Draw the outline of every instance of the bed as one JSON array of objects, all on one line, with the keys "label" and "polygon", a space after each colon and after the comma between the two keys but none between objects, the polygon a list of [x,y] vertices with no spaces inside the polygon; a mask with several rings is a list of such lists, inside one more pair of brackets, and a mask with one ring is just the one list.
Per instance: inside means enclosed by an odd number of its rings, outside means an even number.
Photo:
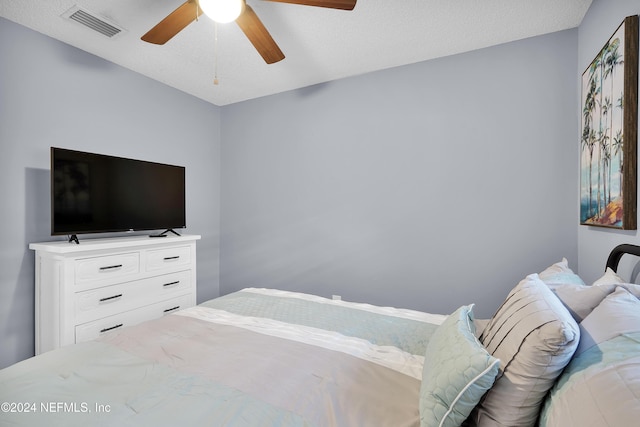
[{"label": "bed", "polygon": [[464,305],[448,315],[332,300],[308,294],[250,287],[155,320],[109,333],[96,340],[56,349],[0,370],[0,425],[21,426],[323,426],[560,426],[631,426],[640,416],[640,286],[624,282],[615,272],[622,253],[640,254],[640,247],[628,245],[614,249],[602,278],[588,286],[568,266],[566,259],[528,276],[515,286],[491,319],[478,320],[473,317],[473,305]]}]

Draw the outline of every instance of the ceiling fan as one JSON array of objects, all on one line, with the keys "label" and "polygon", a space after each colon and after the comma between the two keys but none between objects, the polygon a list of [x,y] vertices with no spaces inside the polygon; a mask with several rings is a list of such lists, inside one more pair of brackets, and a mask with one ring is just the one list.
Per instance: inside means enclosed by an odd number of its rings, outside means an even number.
[{"label": "ceiling fan", "polygon": [[[285,56],[251,7],[247,5],[245,0],[188,0],[141,37],[142,41],[160,45],[164,44],[204,13],[218,23],[235,21],[268,65],[282,60]],[[357,0],[265,0],[270,1],[345,10],[353,10]],[[230,15],[224,10],[215,7],[231,7]]]}]

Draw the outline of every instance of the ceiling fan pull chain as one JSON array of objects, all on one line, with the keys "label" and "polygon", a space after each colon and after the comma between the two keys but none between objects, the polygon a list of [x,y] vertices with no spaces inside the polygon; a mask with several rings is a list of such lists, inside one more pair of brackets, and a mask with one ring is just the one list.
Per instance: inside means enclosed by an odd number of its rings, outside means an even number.
[{"label": "ceiling fan pull chain", "polygon": [[218,85],[219,81],[218,80],[218,23],[214,21],[214,82],[213,80],[214,85]]}]

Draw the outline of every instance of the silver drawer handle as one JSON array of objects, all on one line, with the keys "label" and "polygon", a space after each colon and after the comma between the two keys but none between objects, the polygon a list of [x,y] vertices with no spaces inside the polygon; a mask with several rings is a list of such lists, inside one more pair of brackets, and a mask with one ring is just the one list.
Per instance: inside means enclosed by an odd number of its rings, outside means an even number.
[{"label": "silver drawer handle", "polygon": [[121,324],[116,325],[111,327],[102,329],[100,332],[101,333],[102,333],[113,330],[119,328],[123,326],[122,322]]},{"label": "silver drawer handle", "polygon": [[121,264],[117,264],[119,265],[115,265],[100,267],[99,269],[102,271],[107,271],[117,269],[122,267],[123,265]]},{"label": "silver drawer handle", "polygon": [[123,296],[123,294],[117,294],[119,295],[114,295],[112,296],[99,299],[99,302],[104,302],[112,300],[119,298]]},{"label": "silver drawer handle", "polygon": [[175,306],[175,307],[167,309],[164,310],[164,313],[168,313],[172,311],[174,311],[180,308],[180,306]]},{"label": "silver drawer handle", "polygon": [[163,284],[163,287],[166,287],[179,284],[181,282],[179,281],[173,281],[175,282],[171,282],[169,283]]},{"label": "silver drawer handle", "polygon": [[169,257],[163,257],[164,261],[176,260],[180,258],[180,256],[173,256]]}]

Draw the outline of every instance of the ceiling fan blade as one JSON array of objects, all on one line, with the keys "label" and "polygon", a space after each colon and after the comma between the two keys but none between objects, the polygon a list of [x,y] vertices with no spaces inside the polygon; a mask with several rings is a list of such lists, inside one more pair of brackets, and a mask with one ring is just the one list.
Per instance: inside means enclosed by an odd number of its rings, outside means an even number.
[{"label": "ceiling fan blade", "polygon": [[271,64],[280,61],[286,57],[284,55],[256,14],[250,6],[246,5],[243,13],[235,21],[263,58],[267,64]]},{"label": "ceiling fan blade", "polygon": [[171,13],[140,38],[146,42],[162,45],[168,41],[202,14],[202,10],[198,7],[196,0],[188,0]]},{"label": "ceiling fan blade", "polygon": [[329,8],[345,10],[353,10],[356,4],[356,0],[268,0],[266,1],[278,2],[311,6]]}]

